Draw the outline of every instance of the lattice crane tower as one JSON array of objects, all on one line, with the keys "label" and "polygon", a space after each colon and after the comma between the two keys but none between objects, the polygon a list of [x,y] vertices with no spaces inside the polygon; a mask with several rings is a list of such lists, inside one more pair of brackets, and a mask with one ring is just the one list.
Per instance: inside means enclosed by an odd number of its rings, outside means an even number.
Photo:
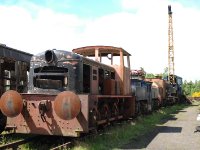
[{"label": "lattice crane tower", "polygon": [[171,5],[169,5],[168,8],[168,16],[169,20],[168,25],[168,82],[169,80],[170,84],[174,84],[175,83],[174,72],[175,68],[174,70],[174,46],[173,35],[173,31],[172,16]]}]

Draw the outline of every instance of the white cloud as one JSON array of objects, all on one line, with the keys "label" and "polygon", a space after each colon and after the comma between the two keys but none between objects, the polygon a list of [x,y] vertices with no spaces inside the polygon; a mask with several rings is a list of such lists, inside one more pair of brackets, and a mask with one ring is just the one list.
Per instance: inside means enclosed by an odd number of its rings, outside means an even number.
[{"label": "white cloud", "polygon": [[[138,9],[136,13],[127,13],[125,9],[124,12],[109,15],[99,18],[88,25],[85,31],[85,34],[90,44],[92,43],[96,44],[101,43],[108,45],[113,45],[123,47],[133,55],[131,63],[132,63],[132,67],[136,68],[143,67],[148,72],[158,73],[162,72],[167,65],[167,13],[166,15],[167,9],[166,5],[162,5],[163,10],[159,7],[155,7],[153,10],[149,9],[143,9],[143,5],[139,5]],[[152,9],[151,5],[148,6]],[[131,7],[129,3],[129,8]]]},{"label": "white cloud", "polygon": [[83,22],[77,16],[68,14],[64,14],[56,13],[49,9],[42,8],[37,10],[36,16],[33,17],[26,9],[19,7],[14,6],[10,7],[0,6],[0,16],[1,20],[0,29],[0,34],[1,32],[0,39],[1,43],[4,43],[11,47],[16,48],[32,53],[37,53],[42,50],[45,50],[51,48],[73,48],[70,46],[74,46],[72,41],[74,41],[78,36],[78,32],[79,28],[83,26]]},{"label": "white cloud", "polygon": [[84,19],[72,14],[68,14],[58,13],[46,8],[39,7],[35,5],[30,5],[31,12],[22,7],[12,6],[0,6],[0,17],[1,21],[0,28],[0,43],[4,43],[11,47],[35,54],[44,50],[53,48],[70,50],[81,46],[94,45],[109,45],[122,47],[131,53],[132,55],[131,63],[133,68],[143,67],[148,73],[161,73],[168,64],[167,57],[168,59],[168,24],[167,5],[171,3],[173,12],[175,63],[175,73],[181,76],[185,79],[190,80],[200,79],[200,74],[197,70],[200,65],[200,61],[198,61],[200,52],[199,51],[200,48],[198,40],[200,35],[200,22],[198,19],[200,15],[200,10],[189,8],[187,8],[176,2],[170,3],[166,0],[122,0],[123,11],[119,13],[114,13],[91,20]]}]

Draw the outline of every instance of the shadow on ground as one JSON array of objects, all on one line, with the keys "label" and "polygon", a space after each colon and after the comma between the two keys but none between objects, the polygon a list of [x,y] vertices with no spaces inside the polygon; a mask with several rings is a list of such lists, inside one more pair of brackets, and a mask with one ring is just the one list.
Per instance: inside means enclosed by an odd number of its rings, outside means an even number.
[{"label": "shadow on ground", "polygon": [[139,149],[146,148],[151,141],[160,133],[181,133],[182,129],[182,127],[177,127],[161,126],[156,126],[156,128],[152,131],[144,135],[139,137],[136,139],[132,139],[130,143],[128,143],[125,145],[119,148],[122,149]]},{"label": "shadow on ground", "polygon": [[[160,125],[155,125],[155,128],[151,131],[147,133],[136,138],[130,140],[130,142],[118,148],[121,149],[141,149],[146,148],[157,135],[161,133],[181,133],[182,129],[182,127],[176,127],[164,126],[160,126],[163,124],[167,122],[173,120],[171,121],[175,121],[178,119],[175,116],[175,114],[188,112],[184,109],[180,109],[182,110],[178,110],[174,113],[172,115],[171,113],[169,117],[161,120]],[[183,108],[187,108],[188,107],[187,105]]]}]

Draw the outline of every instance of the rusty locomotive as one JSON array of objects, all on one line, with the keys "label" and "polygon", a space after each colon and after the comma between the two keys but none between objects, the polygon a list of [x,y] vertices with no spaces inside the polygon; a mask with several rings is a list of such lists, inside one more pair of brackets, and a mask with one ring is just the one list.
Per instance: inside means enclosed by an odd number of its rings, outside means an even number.
[{"label": "rusty locomotive", "polygon": [[[139,80],[131,79],[130,60],[130,55],[128,52],[121,48],[109,46],[88,46],[75,49],[72,50],[72,52],[59,50],[47,50],[39,54],[32,57],[30,64],[28,92],[24,93],[20,93],[15,90],[6,91],[1,97],[0,102],[0,107],[1,111],[7,118],[5,129],[12,128],[17,133],[53,135],[70,136],[76,137],[83,133],[87,133],[95,129],[100,125],[107,124],[116,120],[129,118],[135,116],[137,112],[149,112],[153,110],[153,102],[159,99],[159,89],[157,93],[153,90],[152,81]],[[107,58],[106,64],[101,62],[105,62],[105,58]],[[153,97],[153,93],[158,96]]]},{"label": "rusty locomotive", "polygon": [[[0,105],[1,110],[4,115],[7,116],[7,123],[6,127],[13,128],[16,133],[27,133],[53,135],[72,136],[78,136],[82,133],[86,133],[96,128],[98,125],[108,123],[108,122],[123,118],[127,118],[135,114],[135,102],[134,98],[130,93],[130,65],[129,60],[130,54],[121,48],[106,46],[92,46],[75,49],[71,52],[58,50],[48,50],[32,57],[30,64],[28,91],[27,93],[20,93],[14,90],[7,91],[1,96]],[[110,65],[106,65],[101,62],[104,56],[110,59]],[[118,59],[117,64],[112,64],[115,57]],[[126,58],[127,67],[123,64]],[[90,59],[86,57],[93,57],[95,60]]]}]

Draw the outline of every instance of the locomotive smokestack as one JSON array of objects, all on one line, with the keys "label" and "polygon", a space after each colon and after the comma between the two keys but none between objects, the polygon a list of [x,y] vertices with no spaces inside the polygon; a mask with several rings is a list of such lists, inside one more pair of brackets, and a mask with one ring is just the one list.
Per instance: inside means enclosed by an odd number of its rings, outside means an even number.
[{"label": "locomotive smokestack", "polygon": [[45,53],[45,59],[47,63],[52,63],[54,61],[55,57],[55,55],[53,50],[47,50]]}]

